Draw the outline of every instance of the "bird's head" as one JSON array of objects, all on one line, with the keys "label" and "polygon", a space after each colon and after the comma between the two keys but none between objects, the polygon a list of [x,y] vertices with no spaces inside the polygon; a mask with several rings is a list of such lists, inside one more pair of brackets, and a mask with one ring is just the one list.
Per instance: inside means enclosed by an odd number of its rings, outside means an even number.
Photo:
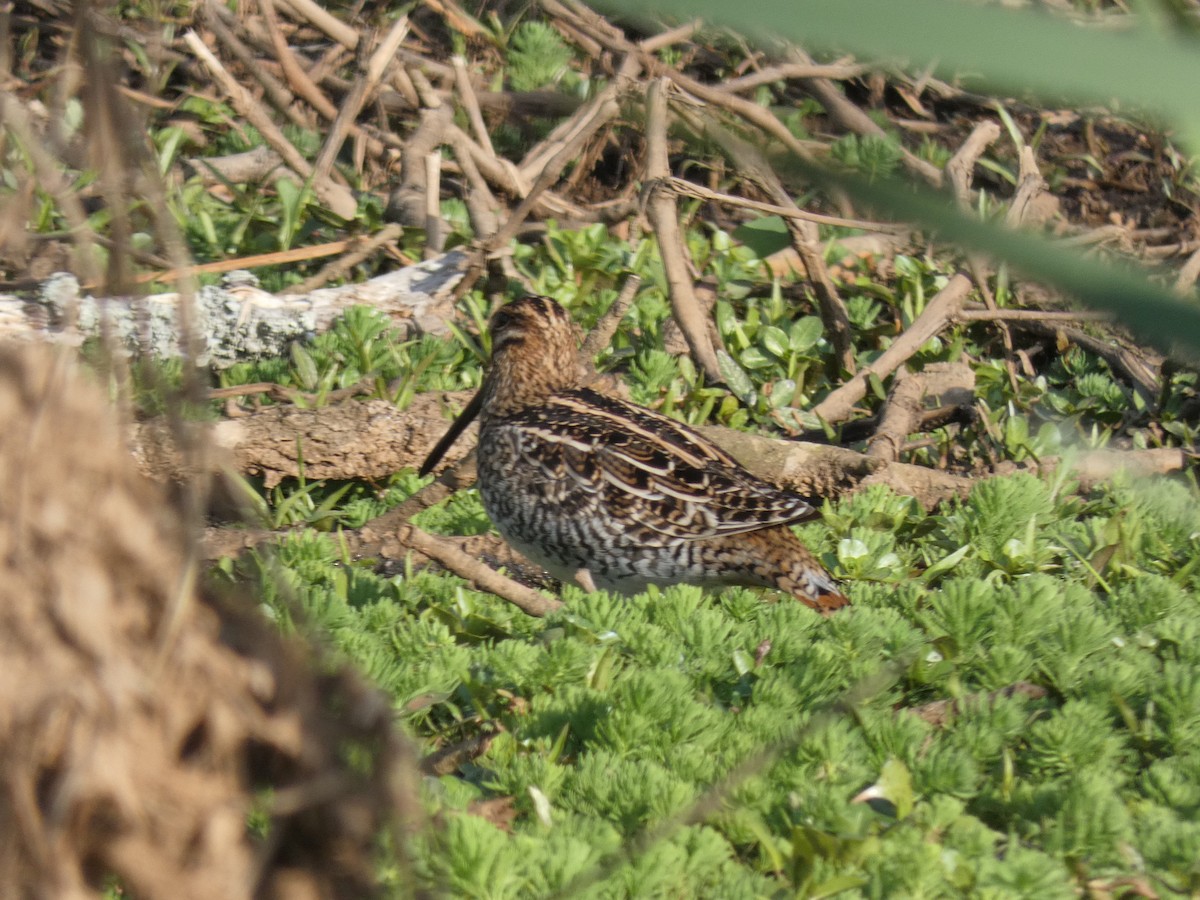
[{"label": "bird's head", "polygon": [[582,373],[578,356],[579,330],[563,307],[550,297],[527,296],[501,307],[494,315],[490,324],[492,358],[484,385],[484,409],[499,412],[511,407],[535,403],[555,392],[580,386]]}]

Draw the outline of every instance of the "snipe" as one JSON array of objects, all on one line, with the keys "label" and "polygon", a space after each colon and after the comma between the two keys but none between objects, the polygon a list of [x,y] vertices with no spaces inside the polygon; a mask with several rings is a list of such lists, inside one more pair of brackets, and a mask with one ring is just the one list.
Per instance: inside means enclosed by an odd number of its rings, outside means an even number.
[{"label": "snipe", "polygon": [[585,587],[635,594],[650,584],[749,585],[779,588],[819,611],[832,610],[849,603],[832,578],[787,526],[818,515],[802,497],[757,478],[700,433],[670,418],[583,387],[577,352],[579,334],[565,309],[551,298],[530,296],[501,307],[491,320],[492,361],[480,391],[425,461],[420,472],[427,474],[474,415],[479,415],[478,483],[485,509],[506,541],[561,580],[574,578]]}]

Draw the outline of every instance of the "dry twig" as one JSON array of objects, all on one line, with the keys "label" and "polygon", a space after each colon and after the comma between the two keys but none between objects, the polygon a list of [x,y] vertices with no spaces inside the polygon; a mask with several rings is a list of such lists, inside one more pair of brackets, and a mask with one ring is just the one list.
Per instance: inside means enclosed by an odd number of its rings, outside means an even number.
[{"label": "dry twig", "polygon": [[343,100],[331,125],[313,166],[313,176],[315,180],[323,180],[327,178],[344,141],[363,105],[381,81],[386,68],[392,63],[400,44],[408,32],[408,21],[405,15],[394,22],[389,31],[372,53],[363,72],[355,82],[350,92]]},{"label": "dry twig", "polygon": [[813,413],[826,422],[841,422],[849,416],[853,408],[866,394],[870,376],[882,378],[892,373],[907,361],[928,340],[942,331],[953,319],[972,287],[970,280],[958,273],[928,303],[916,320],[871,364],[831,393],[812,409]]},{"label": "dry twig", "polygon": [[[975,378],[970,367],[962,363],[939,363],[928,366],[919,373],[908,373],[903,369],[899,370],[885,405],[880,414],[876,431],[868,443],[867,456],[886,461],[898,460],[909,435],[939,427],[936,423],[944,423],[960,409],[973,403]],[[945,405],[928,414],[923,403],[928,395],[937,398]]]},{"label": "dry twig", "polygon": [[395,223],[387,223],[380,231],[366,239],[355,242],[349,242],[348,252],[343,253],[326,265],[314,275],[297,285],[292,290],[299,294],[307,294],[342,276],[355,266],[374,254],[382,247],[399,239],[403,233],[403,227]]},{"label": "dry twig", "polygon": [[911,229],[906,225],[847,218],[812,212],[797,208],[795,204],[781,205],[754,200],[712,190],[678,177],[672,176],[667,181],[677,194],[689,196],[715,203],[752,210],[772,215],[811,222],[816,224],[850,228],[857,228],[880,233],[906,233]]},{"label": "dry twig", "polygon": [[[292,169],[307,179],[314,174],[313,168],[277,127],[271,118],[258,105],[245,87],[233,77],[193,30],[184,34],[184,40],[195,55],[199,58],[239,112],[262,133],[264,139]],[[353,218],[358,204],[348,189],[324,179],[313,179],[313,189],[319,199],[340,217],[347,220]]]},{"label": "dry twig", "polygon": [[[1000,137],[1001,129],[997,123],[987,120],[977,124],[967,139],[947,164],[947,172],[956,201],[964,214],[971,215],[973,206],[971,186],[975,164],[988,146]],[[983,254],[968,250],[967,259],[971,274],[989,310],[996,310],[997,306],[989,285],[990,272],[987,261]],[[1011,390],[1016,393],[1018,389],[1018,381],[1012,336],[1011,331],[1003,319],[997,319],[997,324],[1005,351],[1006,371]]]},{"label": "dry twig", "polygon": [[591,366],[596,356],[609,346],[621,320],[631,307],[642,279],[637,274],[630,272],[626,276],[620,292],[616,299],[601,319],[585,338],[580,353],[581,358],[585,365]]},{"label": "dry twig", "polygon": [[693,356],[704,371],[709,381],[720,384],[723,380],[708,322],[696,297],[693,284],[693,267],[688,263],[686,245],[679,227],[678,212],[668,181],[670,174],[667,150],[667,107],[665,93],[668,83],[666,79],[655,79],[649,83],[646,104],[646,205],[647,215],[656,235],[666,277],[673,314]]},{"label": "dry twig", "polygon": [[[853,374],[856,369],[852,331],[846,307],[828,273],[815,224],[800,217],[792,216],[785,219],[795,249],[803,262],[808,280],[812,286],[826,334],[834,347],[841,370]],[[790,194],[758,150],[735,136],[710,118],[702,118],[681,110],[680,115],[693,128],[715,141],[744,176],[758,186],[777,205],[799,211]]]},{"label": "dry twig", "polygon": [[348,50],[353,51],[357,48],[360,38],[357,31],[344,23],[313,0],[280,0],[281,4],[293,13],[295,17],[311,24]]},{"label": "dry twig", "polygon": [[1185,296],[1190,296],[1200,275],[1200,249],[1192,252],[1185,264],[1179,270],[1174,287],[1177,292]]},{"label": "dry twig", "polygon": [[408,546],[439,562],[451,571],[469,580],[479,588],[507,600],[531,616],[541,617],[562,607],[561,601],[547,597],[502,575],[448,542],[439,539],[409,524],[401,528],[397,535],[397,539],[401,545]]},{"label": "dry twig", "polygon": [[[298,62],[279,25],[274,6],[274,0],[259,0],[259,6],[278,61],[293,91],[300,95],[327,121],[333,120],[337,115],[337,108],[328,98]],[[215,8],[220,11],[226,11],[224,7],[214,3]],[[255,70],[262,68],[255,65]]]},{"label": "dry twig", "polygon": [[[819,77],[809,77],[799,79],[804,88],[817,99],[835,121],[852,133],[880,137],[886,137],[886,132],[875,121],[845,97],[829,78]],[[935,187],[941,187],[944,174],[933,165],[917,157],[905,148],[901,148],[902,160],[906,168]],[[789,56],[797,63],[812,65],[811,57],[798,48],[789,48]]]}]

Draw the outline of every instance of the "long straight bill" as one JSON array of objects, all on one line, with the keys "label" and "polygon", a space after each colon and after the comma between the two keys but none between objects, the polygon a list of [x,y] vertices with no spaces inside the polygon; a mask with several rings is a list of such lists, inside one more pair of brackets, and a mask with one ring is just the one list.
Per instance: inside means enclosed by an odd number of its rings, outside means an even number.
[{"label": "long straight bill", "polygon": [[465,429],[478,416],[482,403],[482,390],[479,390],[474,396],[447,431],[430,452],[420,467],[419,472],[420,476],[426,476],[437,466],[446,452],[454,443]]}]

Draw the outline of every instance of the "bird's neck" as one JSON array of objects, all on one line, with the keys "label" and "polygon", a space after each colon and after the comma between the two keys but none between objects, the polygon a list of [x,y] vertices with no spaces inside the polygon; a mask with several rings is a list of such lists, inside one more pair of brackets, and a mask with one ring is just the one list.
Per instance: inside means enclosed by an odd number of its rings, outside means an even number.
[{"label": "bird's neck", "polygon": [[503,353],[494,358],[481,388],[483,394],[481,411],[483,415],[502,415],[529,406],[546,402],[552,395],[577,388],[582,384],[582,371],[575,350],[566,348],[540,348],[522,347],[520,353]]}]

